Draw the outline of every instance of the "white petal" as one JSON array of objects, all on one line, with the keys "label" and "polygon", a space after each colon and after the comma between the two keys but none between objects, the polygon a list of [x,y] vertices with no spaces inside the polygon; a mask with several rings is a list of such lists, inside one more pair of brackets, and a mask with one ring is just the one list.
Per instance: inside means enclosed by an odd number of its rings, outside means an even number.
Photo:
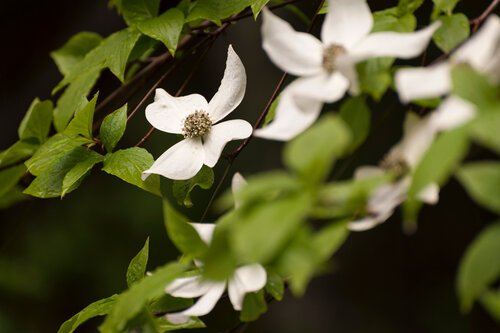
[{"label": "white petal", "polygon": [[428,204],[435,204],[438,202],[439,198],[439,188],[438,184],[434,183],[432,183],[423,188],[418,194],[417,196],[419,200]]},{"label": "white petal", "polygon": [[175,325],[179,325],[186,324],[192,319],[190,317],[183,314],[177,313],[172,313],[170,314],[166,314],[165,317],[166,320]]},{"label": "white petal", "polygon": [[196,138],[194,139],[184,139],[173,146],[160,156],[149,169],[143,172],[142,177],[144,181],[150,174],[158,174],[170,179],[179,180],[189,179],[196,175],[203,165],[204,157],[203,145],[200,138]]},{"label": "white petal", "polygon": [[263,48],[274,64],[283,70],[297,76],[312,75],[322,72],[323,46],[321,42],[313,36],[309,34],[295,31],[288,23],[275,15],[265,7],[263,10],[262,36],[263,40]]},{"label": "white petal", "polygon": [[228,291],[229,297],[234,309],[238,311],[241,310],[245,294],[250,292],[254,292],[260,290],[265,286],[267,279],[267,275],[265,270],[260,264],[251,264],[253,265],[248,265],[238,268],[231,279],[228,283]]},{"label": "white petal", "polygon": [[496,52],[492,55],[492,57],[487,63],[484,68],[484,72],[490,79],[494,84],[498,85],[500,82],[500,47],[499,47]]},{"label": "white petal", "polygon": [[212,168],[217,162],[221,154],[223,149],[228,142],[232,140],[243,139],[248,138],[252,133],[253,127],[245,120],[236,119],[223,122],[213,126],[209,133],[205,137],[203,146],[205,154],[204,164]]},{"label": "white petal", "polygon": [[183,121],[188,115],[198,110],[207,110],[208,104],[204,97],[198,94],[194,94],[180,97],[174,97],[162,89],[156,89],[155,101],[147,106],[145,111],[147,120],[157,129],[165,132],[178,134],[182,133]]},{"label": "white petal", "polygon": [[460,126],[470,121],[475,117],[477,112],[475,106],[467,101],[455,96],[450,96],[443,101],[430,117],[431,124],[438,130],[449,130]]},{"label": "white petal", "polygon": [[297,96],[302,96],[325,102],[332,103],[342,98],[345,94],[349,85],[349,82],[342,74],[336,73],[331,74],[323,73],[319,75],[299,78],[290,84],[291,88]]},{"label": "white petal", "polygon": [[357,43],[365,37],[371,31],[373,24],[373,18],[370,9],[365,0],[330,0],[329,5],[329,10],[325,18],[321,32],[322,40],[326,45],[337,44],[343,46],[348,49],[353,45]]},{"label": "white petal", "polygon": [[385,173],[384,170],[378,167],[370,166],[361,166],[356,169],[354,173],[354,177],[352,177],[356,180],[361,180],[383,175]]},{"label": "white petal", "polygon": [[240,59],[233,49],[231,44],[228,49],[228,53],[224,75],[218,90],[211,100],[208,107],[208,111],[214,123],[217,122],[225,117],[235,109],[241,102],[245,94],[246,86],[246,74],[245,69]]},{"label": "white petal", "polygon": [[274,120],[267,126],[254,131],[254,136],[262,138],[283,141],[287,141],[293,138],[309,127],[319,117],[323,103],[320,101],[310,98],[295,96],[290,85],[281,93]]},{"label": "white petal", "polygon": [[451,89],[451,65],[447,62],[442,62],[442,63],[432,66],[420,68],[407,68],[397,71],[395,77],[395,81],[400,100],[405,103],[413,100],[437,97],[447,94]]},{"label": "white petal", "polygon": [[434,23],[425,28],[415,32],[408,33],[386,32],[378,32],[369,35],[359,43],[349,52],[349,56],[353,57],[358,62],[373,57],[383,56],[403,58],[404,59],[416,57],[424,51],[432,37],[433,33],[438,29],[441,24],[440,22],[434,22]]},{"label": "white petal", "polygon": [[175,279],[165,288],[165,292],[175,297],[186,298],[193,298],[198,297],[207,293],[211,286],[211,284],[203,281],[201,275],[195,276]]},{"label": "white petal", "polygon": [[179,314],[187,316],[202,316],[208,314],[215,306],[218,301],[221,297],[224,292],[226,286],[226,282],[218,282],[214,283],[210,283],[209,289],[194,305],[187,309],[179,313]]},{"label": "white petal", "polygon": [[244,188],[247,184],[247,182],[241,174],[237,172],[238,173],[235,173],[232,179],[231,189],[235,202],[235,208],[237,208],[240,206],[240,202],[237,199],[236,194]]},{"label": "white petal", "polygon": [[359,95],[360,91],[358,79],[358,75],[356,67],[356,62],[354,58],[352,58],[348,55],[340,55],[336,60],[335,65],[337,70],[348,80],[349,84],[349,91],[351,95]]},{"label": "white petal", "polygon": [[409,178],[404,178],[404,179],[394,184],[385,184],[376,189],[372,196],[370,197],[368,205],[368,211],[372,214],[383,217],[387,215],[387,214],[391,215],[394,209],[405,200],[407,190],[409,186]]},{"label": "white petal", "polygon": [[500,18],[495,15],[491,15],[484,24],[479,31],[475,34],[452,54],[452,60],[459,62],[466,62],[478,70],[482,70],[487,64],[495,52],[500,46]]},{"label": "white petal", "polygon": [[207,245],[211,243],[212,238],[214,230],[216,225],[211,223],[190,223],[190,224],[197,232],[200,237]]},{"label": "white petal", "polygon": [[383,222],[384,221],[380,221],[377,217],[365,217],[358,220],[350,222],[348,225],[348,229],[351,231],[359,232],[360,231],[365,231],[373,228]]},{"label": "white petal", "polygon": [[423,118],[419,118],[416,114],[409,112],[405,120],[405,132],[402,140],[394,149],[399,151],[402,156],[410,167],[413,168],[417,165],[422,157],[434,140],[436,133],[436,128],[431,122],[429,117]]}]

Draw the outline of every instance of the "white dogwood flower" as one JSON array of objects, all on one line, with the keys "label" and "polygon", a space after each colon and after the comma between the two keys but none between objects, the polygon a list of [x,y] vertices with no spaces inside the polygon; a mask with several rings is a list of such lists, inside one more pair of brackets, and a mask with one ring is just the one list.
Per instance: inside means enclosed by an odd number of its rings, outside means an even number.
[{"label": "white dogwood flower", "polygon": [[244,139],[250,136],[252,132],[252,127],[247,121],[238,119],[220,122],[238,106],[244,97],[246,86],[246,76],[245,69],[240,59],[231,46],[229,46],[225,72],[218,90],[209,103],[202,95],[195,94],[179,97],[173,97],[161,88],[156,90],[155,101],[146,107],[146,119],[158,130],[171,133],[184,135],[184,139],[173,146],[160,156],[149,169],[143,172],[143,180],[151,174],[158,174],[168,178],[182,180],[191,178],[197,174],[204,164],[210,167],[215,166],[227,142],[238,139]]},{"label": "white dogwood flower", "polygon": [[[166,319],[173,323],[184,323],[188,321],[190,316],[202,316],[207,314],[212,310],[227,288],[230,301],[236,311],[241,311],[244,298],[247,293],[259,291],[265,286],[267,279],[267,274],[265,269],[259,264],[251,264],[237,268],[231,277],[226,281],[212,281],[205,279],[200,275],[175,279],[166,287],[165,292],[175,297],[188,298],[200,297],[195,304],[187,309],[177,313],[167,314]],[[215,224],[190,223],[205,243],[210,245],[215,228]],[[233,195],[243,187],[245,186],[246,182],[240,174],[236,173],[233,177],[232,184]],[[204,263],[195,260],[195,264],[202,268]]]},{"label": "white dogwood flower", "polygon": [[264,138],[279,140],[287,140],[295,136],[312,124],[319,115],[323,102],[333,102],[342,98],[348,89],[354,94],[359,93],[356,64],[370,58],[387,56],[407,59],[417,56],[424,50],[440,23],[436,22],[424,29],[412,33],[380,32],[370,33],[373,26],[373,17],[365,0],[329,0],[329,10],[324,20],[321,33],[321,41],[310,34],[296,31],[285,21],[276,16],[267,9],[263,9],[263,22],[262,27],[263,47],[272,61],[284,71],[299,77],[283,91],[276,113],[276,117],[270,125],[256,131],[255,135]]},{"label": "white dogwood flower", "polygon": [[[401,175],[401,179],[393,183],[384,184],[377,188],[369,198],[367,208],[368,215],[349,224],[349,229],[353,231],[362,231],[370,229],[381,223],[385,222],[399,205],[406,200],[406,195],[411,183],[412,172],[434,140],[437,130],[430,121],[430,117],[420,118],[413,113],[409,113],[405,121],[403,139],[391,149],[379,167],[365,166],[358,168],[355,172],[354,179],[363,179],[380,175],[389,170],[397,174]],[[426,186],[417,196],[421,201],[429,204],[433,204],[437,203],[439,196],[439,185],[432,183]]]},{"label": "white dogwood flower", "polygon": [[[448,60],[428,67],[402,69],[397,72],[395,78],[396,85],[401,101],[406,103],[413,100],[438,97],[448,95],[452,89],[451,71],[456,64],[466,63],[479,72],[488,76],[493,82],[498,83],[500,79],[500,18],[496,15],[491,15],[481,29],[471,38],[451,54]],[[476,106],[457,96],[449,95],[434,113],[432,122],[439,130],[447,130],[461,125],[472,119],[476,113]]]}]

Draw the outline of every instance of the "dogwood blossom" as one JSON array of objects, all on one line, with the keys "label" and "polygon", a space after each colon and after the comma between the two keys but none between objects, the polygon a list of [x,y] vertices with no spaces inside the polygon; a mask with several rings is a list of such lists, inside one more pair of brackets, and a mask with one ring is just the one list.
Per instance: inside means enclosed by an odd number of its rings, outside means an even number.
[{"label": "dogwood blossom", "polygon": [[[451,70],[458,64],[466,63],[479,72],[486,74],[494,82],[500,82],[500,18],[496,15],[491,15],[481,29],[471,38],[451,54],[448,60],[429,67],[401,69],[396,73],[395,80],[401,102],[407,102],[418,99],[438,97],[449,94],[452,88]],[[449,95],[433,114],[433,124],[441,130],[451,129],[465,123],[474,117],[476,112],[475,106],[457,96]]]},{"label": "dogwood blossom", "polygon": [[387,56],[407,59],[417,56],[424,50],[440,23],[436,22],[424,29],[412,33],[380,32],[370,33],[373,26],[373,17],[365,0],[329,0],[329,10],[324,20],[321,33],[321,41],[310,34],[295,31],[287,22],[277,17],[268,10],[264,9],[262,26],[263,48],[274,63],[284,71],[300,77],[293,82],[282,92],[275,119],[270,125],[254,132],[257,137],[279,140],[289,140],[311,125],[319,115],[323,102],[333,102],[342,98],[348,89],[353,94],[359,93],[356,64],[369,58]]},{"label": "dogwood blossom", "polygon": [[[355,172],[354,179],[362,179],[382,175],[387,171],[391,171],[400,176],[400,179],[394,183],[388,183],[382,185],[376,189],[369,199],[367,207],[368,215],[349,224],[349,229],[353,231],[362,231],[370,229],[387,220],[393,213],[397,206],[404,202],[408,190],[411,183],[412,172],[434,140],[437,130],[430,121],[430,117],[421,118],[410,112],[405,120],[404,133],[403,139],[391,149],[379,167],[365,166],[358,168]],[[421,201],[429,204],[433,204],[437,203],[439,196],[439,188],[437,184],[431,183],[424,188],[417,196]]]},{"label": "dogwood blossom", "polygon": [[[226,281],[212,281],[204,278],[200,275],[175,279],[166,287],[165,292],[175,297],[188,298],[200,297],[194,305],[187,309],[177,313],[167,314],[166,319],[173,323],[184,323],[188,321],[190,316],[202,316],[207,314],[212,310],[227,288],[229,297],[234,309],[240,311],[242,307],[245,294],[257,291],[261,289],[265,286],[267,279],[267,274],[265,269],[259,264],[251,264],[237,268],[231,277]],[[205,243],[210,245],[215,228],[215,224],[190,223]],[[233,195],[243,187],[245,186],[246,182],[240,174],[236,173],[233,177],[232,184]],[[203,267],[203,263],[195,260],[195,264],[201,268]],[[235,198],[235,206],[239,204]]]},{"label": "dogwood blossom", "polygon": [[157,89],[154,102],[146,107],[146,119],[158,130],[169,133],[182,134],[184,139],[173,146],[160,156],[149,169],[143,172],[143,180],[151,174],[158,174],[171,179],[182,180],[191,178],[197,174],[204,164],[210,167],[215,166],[227,142],[238,139],[244,139],[250,136],[252,132],[252,127],[247,121],[238,119],[219,122],[232,112],[241,102],[244,96],[246,87],[246,76],[245,69],[240,59],[231,46],[229,46],[225,72],[218,90],[209,103],[202,95],[195,94],[179,97],[174,97],[162,89]]}]

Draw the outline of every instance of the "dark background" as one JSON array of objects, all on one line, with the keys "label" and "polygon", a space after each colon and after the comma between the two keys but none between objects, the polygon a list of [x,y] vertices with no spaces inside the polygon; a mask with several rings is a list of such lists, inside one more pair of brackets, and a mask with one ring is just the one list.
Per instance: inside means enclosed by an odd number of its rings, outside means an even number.
[{"label": "dark background", "polygon": [[[410,237],[402,233],[399,212],[386,223],[368,232],[352,234],[332,262],[333,273],[314,279],[305,296],[297,300],[288,294],[283,301],[271,303],[269,311],[257,322],[250,325],[247,332],[382,332],[386,333],[415,332],[498,332],[500,327],[477,305],[469,315],[460,314],[454,286],[458,262],[467,245],[493,217],[475,206],[457,182],[451,181],[441,192],[441,200],[437,206],[425,208],[421,214],[418,232]],[[62,200],[30,200],[0,212],[0,332],[55,333],[62,322],[91,302],[121,291],[126,287],[125,274],[129,261],[142,246],[146,238],[151,236],[150,269],[176,257],[177,253],[166,238],[163,226],[160,200],[101,172],[94,171],[79,189]],[[2,48],[0,63],[0,151],[17,140],[17,127],[33,98],[50,98],[50,90],[61,78],[48,53],[59,47],[71,36],[80,31],[95,31],[105,36],[125,26],[122,21],[104,0],[80,1],[45,0],[41,1],[1,1],[0,8],[4,17],[0,21]],[[270,95],[281,73],[267,59],[260,46],[259,24],[249,19],[232,26],[216,43],[186,93],[199,92],[210,98],[217,88],[223,72],[227,44],[232,43],[246,67],[248,76],[247,94],[241,106],[232,116],[254,122]],[[351,165],[341,161],[336,172],[341,178],[350,177],[353,166],[365,163],[375,164],[389,147],[400,138],[400,126],[405,110],[390,93],[373,112],[373,132]],[[280,143],[254,140],[238,159],[233,169],[246,175],[280,166]],[[236,314],[228,316],[230,307],[226,299],[207,320],[214,325],[212,331],[225,331],[236,323]],[[132,121],[120,146],[126,147],[135,143],[149,127],[142,113]],[[155,133],[146,146],[156,157],[171,144],[169,136]],[[486,8],[490,0],[464,1],[458,8],[472,18]],[[196,193],[191,219],[199,218],[211,192]],[[119,84],[106,72],[100,85],[103,91],[111,91]],[[294,22],[297,29],[305,30],[304,24],[282,9],[279,14]],[[80,332],[94,332],[99,320],[93,320],[81,328]],[[317,2],[303,0],[300,5],[309,14]],[[396,2],[369,2],[373,9],[388,7]],[[422,18],[429,17],[429,4],[416,13]],[[162,86],[173,91],[179,84],[173,79]],[[222,161],[216,171],[220,176]]]}]

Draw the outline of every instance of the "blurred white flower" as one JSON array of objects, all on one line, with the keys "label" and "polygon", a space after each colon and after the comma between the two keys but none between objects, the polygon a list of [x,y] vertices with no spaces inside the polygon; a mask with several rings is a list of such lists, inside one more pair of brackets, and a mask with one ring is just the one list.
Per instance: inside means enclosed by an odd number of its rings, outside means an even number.
[{"label": "blurred white flower", "polygon": [[[240,311],[242,308],[244,298],[247,293],[259,291],[265,286],[267,279],[267,274],[265,269],[259,264],[253,264],[240,267],[235,270],[231,278],[226,281],[212,281],[205,279],[200,275],[176,279],[166,287],[165,292],[175,297],[188,298],[200,297],[194,305],[187,309],[177,313],[166,314],[167,320],[173,323],[184,323],[188,321],[190,316],[202,316],[208,314],[222,296],[227,287],[229,298],[235,310]],[[205,243],[210,244],[216,224],[190,223]],[[232,182],[232,187],[233,195],[246,185],[246,180],[237,172],[233,177]],[[199,261],[194,261],[197,266],[202,267],[203,263]]]},{"label": "blurred white flower", "polygon": [[182,180],[191,178],[197,174],[204,164],[210,167],[215,166],[227,142],[237,139],[244,139],[250,136],[252,132],[252,126],[246,121],[237,119],[219,122],[234,110],[240,103],[244,97],[246,86],[246,75],[244,67],[240,59],[231,46],[229,46],[225,72],[218,91],[208,103],[202,95],[195,94],[179,97],[173,97],[161,88],[156,90],[155,101],[146,107],[146,118],[157,130],[177,134],[183,134],[184,139],[173,146],[160,156],[149,169],[143,172],[143,180],[151,174],[158,174],[168,178]]},{"label": "blurred white flower", "polygon": [[[495,83],[500,82],[500,18],[496,15],[491,15],[477,33],[451,54],[448,60],[429,67],[401,69],[396,73],[395,80],[399,96],[402,102],[406,103],[413,100],[445,96],[451,92],[452,87],[451,72],[454,66],[462,63],[466,63],[479,72],[485,74]],[[461,125],[473,118],[476,112],[475,106],[457,96],[449,95],[433,114],[431,122],[440,130],[447,130]]]},{"label": "blurred white flower", "polygon": [[420,54],[425,48],[440,23],[437,22],[422,30],[411,33],[383,32],[370,33],[373,26],[373,17],[365,0],[329,0],[329,10],[322,25],[321,41],[310,34],[295,31],[287,22],[274,15],[267,9],[263,9],[263,22],[262,26],[263,48],[274,63],[283,70],[299,77],[283,91],[276,113],[276,117],[270,125],[256,131],[255,135],[264,138],[279,140],[289,140],[311,125],[319,115],[323,102],[333,102],[341,99],[349,88],[352,94],[359,93],[356,68],[356,63],[375,57],[386,57],[411,58]]},{"label": "blurred white flower", "polygon": [[[397,206],[405,201],[407,192],[411,183],[412,172],[434,140],[437,132],[435,127],[431,123],[429,117],[421,118],[412,113],[408,113],[405,123],[403,139],[397,145],[392,148],[384,159],[379,167],[365,166],[358,168],[355,172],[354,179],[362,179],[382,175],[385,171],[389,170],[401,175],[401,179],[394,183],[384,184],[375,190],[369,199],[367,207],[368,215],[349,224],[349,229],[353,231],[362,231],[370,229],[381,223],[385,222],[393,213]],[[431,183],[424,188],[419,194],[418,197],[421,201],[429,204],[433,204],[437,203],[439,196],[439,188],[437,184]]]}]

